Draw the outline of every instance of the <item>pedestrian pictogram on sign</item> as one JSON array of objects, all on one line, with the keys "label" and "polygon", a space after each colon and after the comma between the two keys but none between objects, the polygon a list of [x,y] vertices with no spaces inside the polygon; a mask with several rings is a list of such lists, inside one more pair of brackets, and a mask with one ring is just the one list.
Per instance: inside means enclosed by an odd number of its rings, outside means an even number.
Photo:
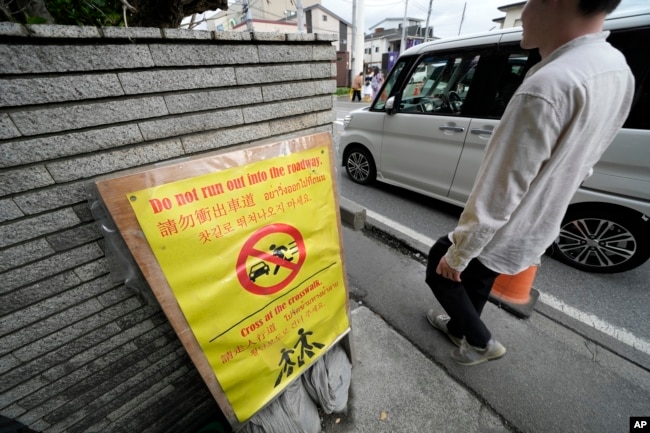
[{"label": "pedestrian pictogram on sign", "polygon": [[301,234],[295,227],[286,224],[278,223],[265,226],[256,231],[244,244],[239,254],[236,265],[236,271],[239,282],[244,289],[256,295],[271,295],[287,287],[296,276],[305,261],[306,255],[305,244]]}]

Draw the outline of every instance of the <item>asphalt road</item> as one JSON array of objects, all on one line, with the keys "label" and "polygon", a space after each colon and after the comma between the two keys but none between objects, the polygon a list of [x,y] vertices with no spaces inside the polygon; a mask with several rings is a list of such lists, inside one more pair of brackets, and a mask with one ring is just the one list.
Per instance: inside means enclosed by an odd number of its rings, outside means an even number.
[{"label": "asphalt road", "polygon": [[[594,328],[596,337],[603,333],[614,346],[619,345],[620,349],[633,355],[635,351],[641,351],[643,365],[650,354],[650,315],[647,310],[650,305],[650,262],[628,272],[616,274],[591,274],[571,268],[548,257],[544,257],[533,286],[542,294],[535,308],[557,321],[589,333]],[[338,167],[337,175],[340,195],[365,207],[370,214],[426,242],[435,239],[453,229],[461,209],[445,203],[389,185],[377,184],[370,187],[357,185],[349,180],[342,167]],[[352,103],[340,98],[335,107],[337,118],[341,120],[350,110],[362,107],[366,103]],[[335,128],[334,141],[336,150],[342,127],[338,122]]]}]

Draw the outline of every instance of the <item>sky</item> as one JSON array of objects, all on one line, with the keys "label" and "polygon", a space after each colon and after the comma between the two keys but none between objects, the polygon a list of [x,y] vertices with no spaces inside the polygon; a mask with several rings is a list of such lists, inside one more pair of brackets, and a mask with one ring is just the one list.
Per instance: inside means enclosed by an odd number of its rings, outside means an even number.
[{"label": "sky", "polygon": [[[492,19],[504,17],[505,13],[498,11],[498,7],[520,2],[516,0],[432,0],[431,5],[432,10],[429,21],[436,37],[448,37],[491,30],[497,25]],[[367,33],[369,28],[386,18],[404,18],[405,0],[364,0],[364,29]],[[321,0],[322,6],[328,9],[340,17],[352,23],[352,16],[353,0]],[[430,0],[408,0],[407,17],[423,19],[422,26],[426,24],[427,15],[429,8]],[[622,0],[617,11],[645,6],[650,6],[650,0]],[[463,8],[465,8],[465,13],[463,18]]]}]

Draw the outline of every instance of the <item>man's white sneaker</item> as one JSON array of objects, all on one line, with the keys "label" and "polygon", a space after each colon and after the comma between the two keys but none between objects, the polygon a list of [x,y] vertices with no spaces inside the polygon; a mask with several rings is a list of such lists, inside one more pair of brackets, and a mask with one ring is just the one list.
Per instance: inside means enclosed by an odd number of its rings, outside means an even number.
[{"label": "man's white sneaker", "polygon": [[498,359],[505,355],[506,351],[505,347],[497,341],[493,339],[490,339],[485,348],[477,348],[467,343],[466,339],[463,339],[459,348],[452,350],[451,357],[456,363],[463,365],[476,365],[491,360]]},{"label": "man's white sneaker", "polygon": [[429,310],[426,315],[429,322],[433,327],[441,331],[446,334],[453,344],[459,347],[461,346],[461,339],[449,333],[447,327],[450,317],[444,314],[438,315],[435,314],[434,310]]}]

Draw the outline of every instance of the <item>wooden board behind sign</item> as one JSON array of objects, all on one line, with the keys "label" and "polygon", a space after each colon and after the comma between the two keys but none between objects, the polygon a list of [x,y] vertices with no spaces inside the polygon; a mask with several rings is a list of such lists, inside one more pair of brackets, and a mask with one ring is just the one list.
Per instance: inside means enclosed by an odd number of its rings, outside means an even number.
[{"label": "wooden board behind sign", "polygon": [[[215,152],[166,164],[159,164],[103,177],[94,183],[100,197],[176,333],[222,411],[236,431],[241,426],[210,365],[181,310],[177,301],[140,227],[135,214],[127,198],[128,193],[172,182],[244,165],[257,161],[290,154],[308,149],[325,146],[329,149],[330,161],[334,161],[330,133],[320,133],[294,139],[222,152]],[[338,194],[334,167],[330,167],[336,207],[338,211]],[[336,211],[341,253],[343,258],[343,245],[341,237],[340,214]],[[350,353],[349,340],[346,335],[343,342],[347,352]]]}]

